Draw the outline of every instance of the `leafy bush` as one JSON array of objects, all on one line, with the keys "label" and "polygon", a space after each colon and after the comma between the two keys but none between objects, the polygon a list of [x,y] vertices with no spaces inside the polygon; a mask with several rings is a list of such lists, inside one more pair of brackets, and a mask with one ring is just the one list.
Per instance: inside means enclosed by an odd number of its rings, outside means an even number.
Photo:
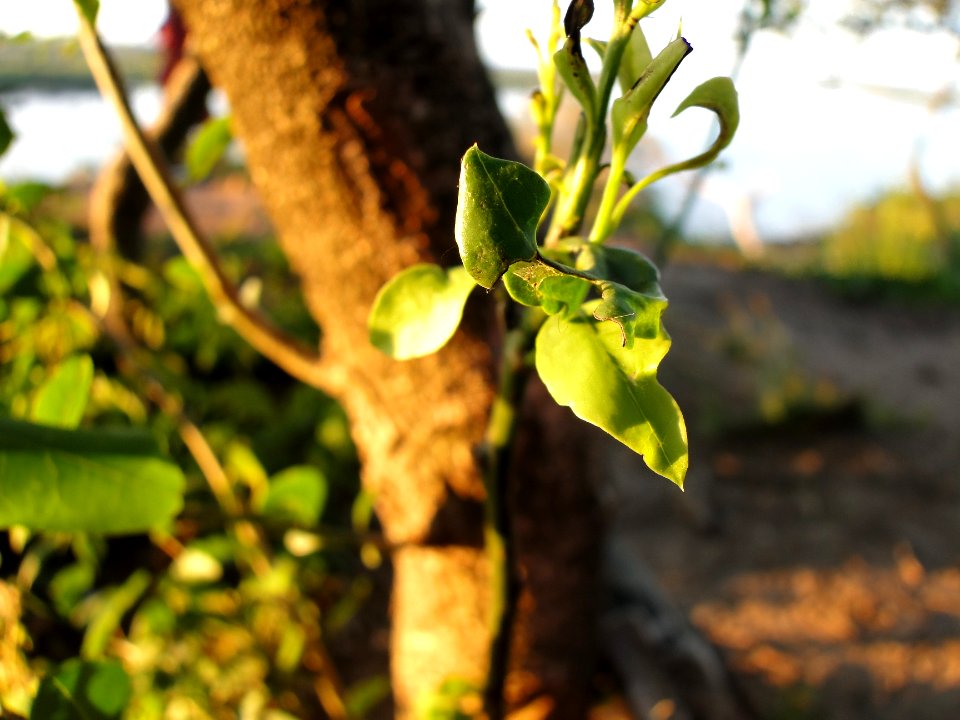
[{"label": "leafy bush", "polygon": [[[951,266],[951,257],[960,225],[960,194],[953,192],[928,202],[911,192],[899,191],[887,194],[871,204],[855,208],[846,217],[838,229],[823,240],[822,267],[828,275],[843,281],[847,287],[875,287],[885,283],[905,285],[938,284],[959,271]],[[942,219],[938,227],[937,214]]]}]

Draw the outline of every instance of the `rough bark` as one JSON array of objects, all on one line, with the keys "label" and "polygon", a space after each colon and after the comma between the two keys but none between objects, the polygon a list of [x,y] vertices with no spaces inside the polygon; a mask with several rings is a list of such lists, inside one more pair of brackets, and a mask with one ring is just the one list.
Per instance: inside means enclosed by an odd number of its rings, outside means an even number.
[{"label": "rough bark", "polygon": [[[234,129],[246,152],[250,173],[277,228],[282,246],[301,279],[308,306],[323,330],[322,348],[329,391],[344,403],[363,465],[363,483],[377,495],[377,511],[389,540],[403,546],[393,556],[395,576],[392,606],[392,676],[399,715],[408,715],[419,697],[452,676],[481,682],[487,659],[487,567],[481,544],[483,486],[476,462],[493,392],[493,347],[497,340],[488,297],[471,304],[467,328],[436,356],[404,363],[390,361],[366,342],[366,317],[377,290],[398,271],[421,260],[452,264],[457,258],[452,235],[459,156],[475,141],[492,154],[510,155],[510,141],[472,44],[472,1],[426,0],[303,2],[295,0],[183,0],[178,3],[196,50],[212,79],[229,97]],[[570,415],[555,409],[544,416],[537,410],[525,446],[562,454],[545,463],[526,453],[514,466],[525,487],[518,505],[529,509],[517,535],[525,541],[519,560],[526,601],[522,618],[550,618],[546,623],[526,622],[514,667],[518,702],[544,697],[553,717],[582,717],[590,673],[576,663],[589,663],[591,564],[592,533],[580,533],[580,517],[591,517],[583,456],[569,440]],[[542,538],[568,536],[551,576],[543,562],[549,551]],[[537,525],[551,526],[545,536],[536,533]],[[551,598],[550,587],[565,590]],[[535,659],[546,651],[553,660]]]}]

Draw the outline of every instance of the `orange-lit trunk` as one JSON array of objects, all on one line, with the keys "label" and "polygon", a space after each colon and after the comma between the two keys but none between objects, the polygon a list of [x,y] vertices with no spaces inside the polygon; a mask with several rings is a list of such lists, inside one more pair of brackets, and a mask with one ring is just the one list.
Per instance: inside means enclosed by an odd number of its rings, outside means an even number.
[{"label": "orange-lit trunk", "polygon": [[[184,0],[178,2],[192,42],[211,78],[228,96],[236,135],[244,147],[251,176],[275,224],[284,251],[300,277],[308,306],[323,330],[322,351],[328,379],[324,388],[344,403],[361,457],[364,486],[376,494],[378,515],[390,542],[404,546],[393,555],[391,670],[399,716],[409,716],[419,698],[452,677],[481,683],[487,660],[487,567],[481,541],[483,487],[475,459],[493,397],[495,332],[489,296],[471,303],[467,328],[436,356],[403,363],[392,362],[367,343],[366,318],[377,289],[398,271],[420,261],[454,262],[457,258],[452,232],[459,156],[474,142],[493,154],[510,155],[510,141],[472,43],[472,0],[313,2],[290,0]],[[554,717],[583,717],[590,662],[593,527],[583,454],[578,452],[566,412],[532,410],[522,460],[516,463],[521,576],[525,582],[515,667],[511,688],[518,704],[541,695]]]}]

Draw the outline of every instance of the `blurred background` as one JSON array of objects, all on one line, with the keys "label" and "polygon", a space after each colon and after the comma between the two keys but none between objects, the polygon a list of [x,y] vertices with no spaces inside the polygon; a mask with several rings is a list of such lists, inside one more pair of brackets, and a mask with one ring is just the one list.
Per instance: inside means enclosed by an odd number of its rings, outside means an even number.
[{"label": "blurred background", "polygon": [[[630,213],[620,239],[663,259],[673,348],[660,375],[684,409],[691,435],[692,471],[684,497],[644,477],[632,458],[620,458],[605,497],[615,542],[647,565],[656,583],[719,650],[737,686],[763,719],[949,720],[960,713],[960,215],[960,5],[949,0],[754,0],[707,3],[672,0],[644,26],[654,53],[681,29],[695,49],[653,108],[648,136],[631,162],[638,172],[699,153],[715,132],[709,112],[669,116],[693,86],[713,75],[735,76],[742,119],[737,138],[713,168],[662,181]],[[30,593],[0,599],[1,661],[11,669],[0,694],[12,706],[37,680],[21,661],[24,652],[57,659],[81,641],[106,654],[111,632],[150,582],[159,583],[158,600],[138,610],[120,657],[147,677],[134,689],[140,709],[173,705],[180,717],[220,717],[224,707],[264,707],[277,691],[265,669],[271,661],[295,667],[325,617],[335,618],[323,631],[345,634],[337,645],[353,714],[376,713],[389,689],[374,660],[353,657],[355,644],[387,652],[382,628],[362,609],[379,584],[377,543],[329,549],[311,532],[275,533],[294,561],[268,568],[235,588],[234,539],[199,524],[190,550],[161,581],[128,572],[151,554],[86,538],[4,539],[2,575]],[[287,382],[220,324],[189,267],[166,249],[149,259],[157,274],[138,274],[137,332],[149,348],[181,357],[174,393],[190,396],[231,479],[256,497],[292,459],[321,473],[303,483],[321,496],[298,520],[364,533],[371,521],[370,500],[357,492],[356,463],[343,414],[331,400]],[[0,105],[16,137],[0,161],[6,207],[29,211],[65,262],[67,287],[89,259],[75,239],[85,233],[89,185],[119,147],[119,124],[93,88],[76,43],[73,10],[64,1],[33,0],[0,8]],[[229,271],[291,328],[316,338],[279,251],[264,253],[258,241],[272,232],[244,173],[242,148],[233,146],[188,193],[207,233],[219,239]],[[22,415],[43,378],[30,364],[92,346],[91,329],[57,304],[66,292],[34,277],[32,303],[3,304],[0,390],[5,414]],[[526,103],[535,85],[535,55],[524,29],[545,36],[550,3],[482,0],[477,19],[477,39],[522,154],[533,138]],[[161,109],[159,30],[169,12],[163,0],[102,0],[99,26],[124,71],[138,117],[148,125]],[[108,373],[95,376],[87,420],[163,424],[125,384]],[[628,688],[650,719],[684,718],[666,686]],[[13,252],[1,244],[0,290],[25,289]],[[612,13],[601,1],[586,34],[603,39]],[[147,215],[147,235],[166,238],[158,217]],[[230,111],[215,91],[208,104],[214,117]],[[562,117],[560,132],[573,133],[573,109]],[[6,557],[25,553],[11,577]],[[98,574],[110,558],[114,583]],[[179,289],[165,296],[159,278]],[[280,439],[277,418],[292,431]],[[103,618],[92,636],[90,618]]]}]

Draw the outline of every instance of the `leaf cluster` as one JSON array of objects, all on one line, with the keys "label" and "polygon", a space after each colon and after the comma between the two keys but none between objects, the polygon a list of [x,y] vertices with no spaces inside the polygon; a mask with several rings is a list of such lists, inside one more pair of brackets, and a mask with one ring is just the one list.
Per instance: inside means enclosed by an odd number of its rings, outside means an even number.
[{"label": "leaf cluster", "polygon": [[[60,216],[68,201],[58,191],[36,184],[5,186],[0,193],[0,522],[1,590],[23,599],[25,624],[33,631],[9,651],[22,659],[26,684],[0,688],[0,707],[5,717],[68,718],[162,717],[171,707],[199,716],[215,716],[242,707],[275,707],[284,695],[290,714],[275,710],[276,718],[320,715],[312,683],[323,638],[334,638],[354,621],[374,587],[365,563],[379,563],[377,547],[365,541],[371,520],[371,498],[358,494],[357,461],[345,415],[335,402],[313,389],[291,383],[221,324],[195,273],[158,238],[141,264],[114,260],[122,301],[117,310],[128,330],[131,347],[121,348],[100,321],[109,290],[100,273],[103,262]],[[299,297],[290,294],[289,270],[267,244],[240,240],[225,248],[225,271],[248,284],[287,326],[315,342],[317,334]],[[181,431],[187,409],[222,475],[228,504],[213,494]],[[376,676],[348,684],[343,697],[352,716],[360,717],[389,693],[385,678]],[[136,676],[128,675],[131,648],[137,653]],[[24,650],[31,642],[41,650],[28,661]],[[16,627],[17,617],[0,620],[7,629]]]},{"label": "leaf cluster", "polygon": [[[448,269],[422,264],[400,273],[383,288],[369,317],[370,342],[399,360],[435,353],[454,335],[473,285],[504,295],[526,309],[518,327],[525,328],[533,347],[533,365],[554,399],[644,456],[647,466],[681,486],[687,467],[686,431],[678,406],[657,381],[657,369],[671,344],[661,320],[667,304],[655,266],[637,251],[607,245],[637,193],[665,176],[709,164],[731,142],[739,122],[736,92],[729,78],[716,77],[695,88],[675,112],[699,106],[716,114],[720,128],[715,142],[704,152],[633,181],[626,169],[627,161],[646,133],[651,108],[692,47],[680,35],[654,56],[638,22],[665,2],[615,0],[615,22],[608,40],[599,41],[582,36],[595,11],[592,0],[572,0],[561,23],[559,5],[554,3],[552,28],[543,46],[530,34],[539,59],[540,88],[532,95],[531,111],[538,129],[534,167],[488,155],[474,145],[462,158],[455,236],[463,267]],[[570,156],[564,160],[553,154],[553,130],[561,98],[567,91],[582,109],[580,123]],[[603,184],[603,196],[589,232],[582,234],[588,202],[596,186]],[[601,57],[599,77],[592,75],[583,50],[586,43]],[[602,164],[609,133],[610,162]],[[621,94],[610,104],[617,84]]]}]

